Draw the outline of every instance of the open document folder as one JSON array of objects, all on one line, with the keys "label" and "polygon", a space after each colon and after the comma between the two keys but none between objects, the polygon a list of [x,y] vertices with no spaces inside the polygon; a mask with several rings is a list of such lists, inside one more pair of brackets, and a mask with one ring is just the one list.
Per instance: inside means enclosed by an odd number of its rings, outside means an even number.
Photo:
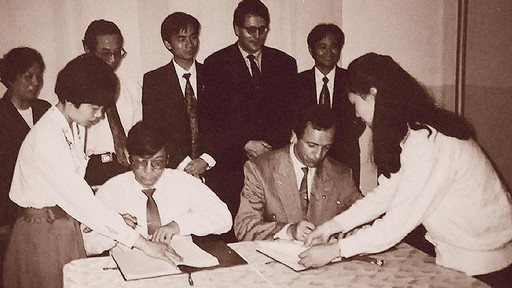
[{"label": "open document folder", "polygon": [[[257,251],[289,267],[295,271],[302,271],[308,269],[299,263],[300,259],[299,254],[308,249],[308,247],[304,246],[302,242],[291,240],[277,240],[275,241],[264,241],[260,242]],[[377,265],[380,266],[384,265],[384,261],[367,255],[358,255],[348,258],[337,257],[330,262],[350,261],[355,260]]]},{"label": "open document folder", "polygon": [[[112,256],[125,280],[132,280],[177,274],[183,273],[180,269],[165,261],[148,256],[138,249],[123,249],[119,247],[112,248]],[[178,254],[182,256],[184,261],[174,263],[179,266],[183,265],[200,268],[211,267],[219,265],[218,259],[200,248],[193,242],[191,236],[174,236],[171,242],[171,246]]]}]

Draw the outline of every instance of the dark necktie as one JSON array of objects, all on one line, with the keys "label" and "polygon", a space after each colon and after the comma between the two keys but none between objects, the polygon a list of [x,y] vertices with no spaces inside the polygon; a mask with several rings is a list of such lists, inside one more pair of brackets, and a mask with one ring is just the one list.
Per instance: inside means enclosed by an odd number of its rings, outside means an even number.
[{"label": "dark necktie", "polygon": [[319,105],[322,105],[328,108],[331,108],[330,99],[330,95],[329,90],[327,84],[329,80],[328,78],[324,76],[323,79],[322,78],[324,85],[323,83],[322,89],[320,93],[320,98]]},{"label": "dark necktie", "polygon": [[161,222],[159,214],[157,205],[153,197],[154,191],[155,193],[155,188],[151,188],[153,189],[145,189],[141,191],[148,197],[146,208],[147,223],[148,231],[148,235],[152,235],[156,230],[157,228],[161,227]]},{"label": "dark necktie", "polygon": [[116,105],[112,105],[109,109],[106,110],[107,117],[112,135],[113,136],[114,148],[117,158],[118,162],[123,166],[128,167],[129,165],[125,155],[124,151],[126,147],[126,135],[121,123],[120,119]]},{"label": "dark necktie", "polygon": [[199,134],[198,130],[197,109],[197,101],[194,96],[194,92],[189,79],[191,75],[190,73],[187,73],[182,76],[186,79],[185,96],[185,101],[189,118],[191,133],[191,158],[196,160],[199,156]]},{"label": "dark necktie", "polygon": [[260,79],[261,77],[261,73],[259,69],[255,60],[255,56],[251,54],[246,57],[249,59],[251,68],[252,76],[252,78],[255,84],[259,84]]},{"label": "dark necktie", "polygon": [[307,183],[308,171],[308,167],[303,167],[301,168],[304,173],[302,180],[300,185],[299,192],[301,207],[303,214],[304,218],[306,217],[308,210],[309,201],[308,198],[308,187]]}]

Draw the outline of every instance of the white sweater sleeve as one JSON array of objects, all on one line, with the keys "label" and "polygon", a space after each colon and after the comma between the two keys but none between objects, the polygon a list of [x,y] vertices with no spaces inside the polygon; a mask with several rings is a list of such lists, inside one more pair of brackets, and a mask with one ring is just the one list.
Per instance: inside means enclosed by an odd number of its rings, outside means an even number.
[{"label": "white sweater sleeve", "polygon": [[[444,195],[448,189],[442,189],[448,182],[452,169],[450,169],[450,159],[444,155],[440,157],[438,149],[435,144],[436,134],[435,130],[429,137],[427,130],[412,131],[405,143],[400,157],[401,163],[398,180],[391,179],[389,190],[395,185],[395,192],[385,191],[385,196],[393,196],[383,217],[375,221],[371,226],[361,229],[353,235],[339,241],[340,250],[342,257],[349,257],[361,253],[376,253],[388,249],[397,243],[422,222],[430,211],[435,208],[438,202]],[[364,205],[363,201],[371,201],[377,197],[360,199],[361,204],[351,212],[353,217],[357,217],[357,214],[367,215],[371,213],[361,209],[371,209],[372,205]],[[349,221],[340,216],[342,223]],[[373,205],[380,209],[384,206]],[[380,193],[378,189],[373,193]]]}]

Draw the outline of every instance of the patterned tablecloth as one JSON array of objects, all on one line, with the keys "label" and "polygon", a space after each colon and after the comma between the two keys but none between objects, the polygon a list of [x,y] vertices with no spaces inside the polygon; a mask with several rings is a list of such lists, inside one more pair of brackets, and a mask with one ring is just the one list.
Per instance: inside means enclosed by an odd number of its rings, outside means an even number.
[{"label": "patterned tablecloth", "polygon": [[[434,258],[407,244],[401,243],[392,250],[373,256],[384,261],[384,265],[380,266],[360,261],[353,261],[339,262],[316,269],[311,269],[300,272],[296,272],[256,251],[259,242],[241,242],[228,245],[251,264],[196,272],[192,273],[194,287],[256,287],[292,287],[296,288],[309,287],[443,287],[451,288],[458,287],[488,287],[487,285],[462,273],[437,266],[434,262]],[[97,287],[189,287],[188,276],[183,274],[135,281],[124,281],[118,270],[104,270],[105,267],[115,267],[114,261],[109,257],[98,257],[72,261],[64,267],[64,288]]]}]

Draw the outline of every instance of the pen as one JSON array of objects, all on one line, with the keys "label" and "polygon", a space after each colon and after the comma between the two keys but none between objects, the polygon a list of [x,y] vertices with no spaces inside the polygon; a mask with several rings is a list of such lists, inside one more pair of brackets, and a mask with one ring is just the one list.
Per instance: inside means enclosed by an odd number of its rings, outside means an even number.
[{"label": "pen", "polygon": [[188,272],[188,282],[190,286],[194,286],[194,282],[191,276],[191,272]]}]

